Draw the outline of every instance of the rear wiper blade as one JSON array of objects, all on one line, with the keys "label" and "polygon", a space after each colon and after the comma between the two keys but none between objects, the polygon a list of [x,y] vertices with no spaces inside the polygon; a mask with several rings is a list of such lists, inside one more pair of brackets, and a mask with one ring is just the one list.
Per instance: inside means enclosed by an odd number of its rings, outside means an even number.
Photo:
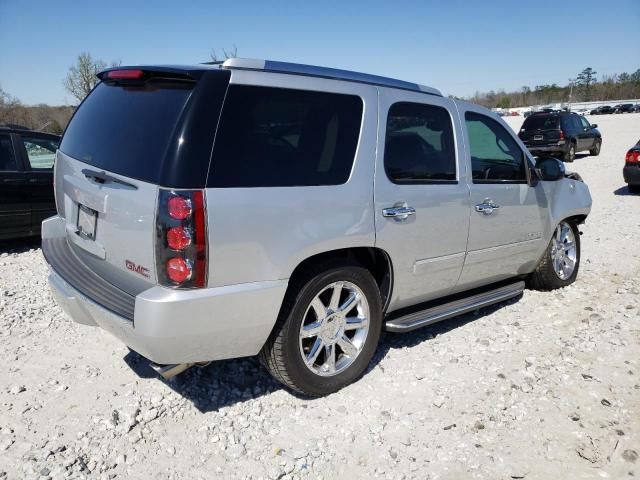
[{"label": "rear wiper blade", "polygon": [[137,190],[138,187],[135,185],[127,182],[116,177],[110,175],[103,171],[100,172],[88,169],[84,169],[80,171],[89,179],[91,179],[98,183],[103,184],[109,182],[117,183]]}]

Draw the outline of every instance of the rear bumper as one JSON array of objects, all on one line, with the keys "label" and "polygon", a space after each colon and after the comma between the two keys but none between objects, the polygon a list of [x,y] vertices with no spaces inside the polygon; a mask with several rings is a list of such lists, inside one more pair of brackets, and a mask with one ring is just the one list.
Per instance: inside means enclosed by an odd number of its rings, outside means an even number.
[{"label": "rear bumper", "polygon": [[623,169],[623,174],[624,180],[627,184],[632,185],[640,185],[640,166],[624,166]]},{"label": "rear bumper", "polygon": [[560,154],[565,153],[568,148],[568,144],[558,145],[552,145],[548,146],[542,145],[533,145],[529,146],[525,144],[530,152],[535,155],[536,153],[551,154],[555,153]]},{"label": "rear bumper", "polygon": [[[193,290],[177,290],[155,286],[135,296],[133,321],[107,308],[68,282],[52,266],[49,277],[50,287],[59,305],[73,320],[80,324],[98,326],[112,334],[138,353],[159,364],[199,362],[256,355],[263,346],[275,323],[287,286],[287,280],[269,281]],[[58,232],[62,219],[54,217],[43,223],[43,240]]]}]

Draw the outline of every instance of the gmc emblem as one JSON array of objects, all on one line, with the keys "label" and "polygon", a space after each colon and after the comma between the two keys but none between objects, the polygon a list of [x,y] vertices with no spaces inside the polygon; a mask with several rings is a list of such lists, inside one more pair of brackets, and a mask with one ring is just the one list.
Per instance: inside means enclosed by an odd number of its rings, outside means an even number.
[{"label": "gmc emblem", "polygon": [[127,269],[148,278],[150,277],[149,273],[149,269],[140,265],[138,265],[133,262],[129,260],[125,260],[125,265]]}]

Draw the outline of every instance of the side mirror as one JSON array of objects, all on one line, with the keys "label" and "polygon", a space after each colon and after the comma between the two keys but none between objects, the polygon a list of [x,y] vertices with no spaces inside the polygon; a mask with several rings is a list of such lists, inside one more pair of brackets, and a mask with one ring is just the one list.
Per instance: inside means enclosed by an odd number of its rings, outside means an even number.
[{"label": "side mirror", "polygon": [[598,127],[598,125],[596,124],[591,124],[591,128],[593,129]]},{"label": "side mirror", "polygon": [[541,181],[556,181],[565,177],[565,167],[563,162],[555,158],[541,158],[536,162],[535,169],[536,174]]}]

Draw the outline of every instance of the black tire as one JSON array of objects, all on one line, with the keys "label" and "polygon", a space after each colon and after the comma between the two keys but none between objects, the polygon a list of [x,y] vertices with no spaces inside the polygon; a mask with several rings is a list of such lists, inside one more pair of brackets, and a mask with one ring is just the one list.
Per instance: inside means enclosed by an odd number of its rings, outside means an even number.
[{"label": "black tire", "polygon": [[575,281],[579,270],[581,254],[580,236],[576,223],[565,219],[560,225],[565,224],[569,226],[575,238],[576,254],[575,266],[571,275],[565,279],[560,278],[553,267],[553,251],[554,239],[556,230],[554,230],[554,235],[551,239],[535,271],[528,277],[527,286],[532,289],[546,291],[552,290],[565,287],[571,284]]},{"label": "black tire", "polygon": [[590,155],[593,156],[597,156],[600,154],[602,141],[601,139],[597,139],[595,143],[593,148],[589,150]]},{"label": "black tire", "polygon": [[[359,378],[367,367],[377,348],[382,328],[382,309],[381,296],[376,282],[368,270],[356,265],[347,265],[334,262],[317,265],[310,268],[291,281],[275,326],[260,354],[261,361],[275,379],[296,392],[312,397],[324,396],[337,391]],[[363,293],[369,305],[369,329],[360,352],[345,370],[333,376],[321,376],[311,371],[304,362],[300,350],[299,339],[300,329],[304,321],[304,317],[311,302],[326,287],[336,281],[346,281],[355,284]]]},{"label": "black tire", "polygon": [[640,185],[628,185],[628,188],[631,193],[640,193]]},{"label": "black tire", "polygon": [[570,163],[574,161],[575,160],[576,148],[574,143],[572,142],[570,146],[568,151],[564,153],[563,157],[563,161],[566,163]]}]

